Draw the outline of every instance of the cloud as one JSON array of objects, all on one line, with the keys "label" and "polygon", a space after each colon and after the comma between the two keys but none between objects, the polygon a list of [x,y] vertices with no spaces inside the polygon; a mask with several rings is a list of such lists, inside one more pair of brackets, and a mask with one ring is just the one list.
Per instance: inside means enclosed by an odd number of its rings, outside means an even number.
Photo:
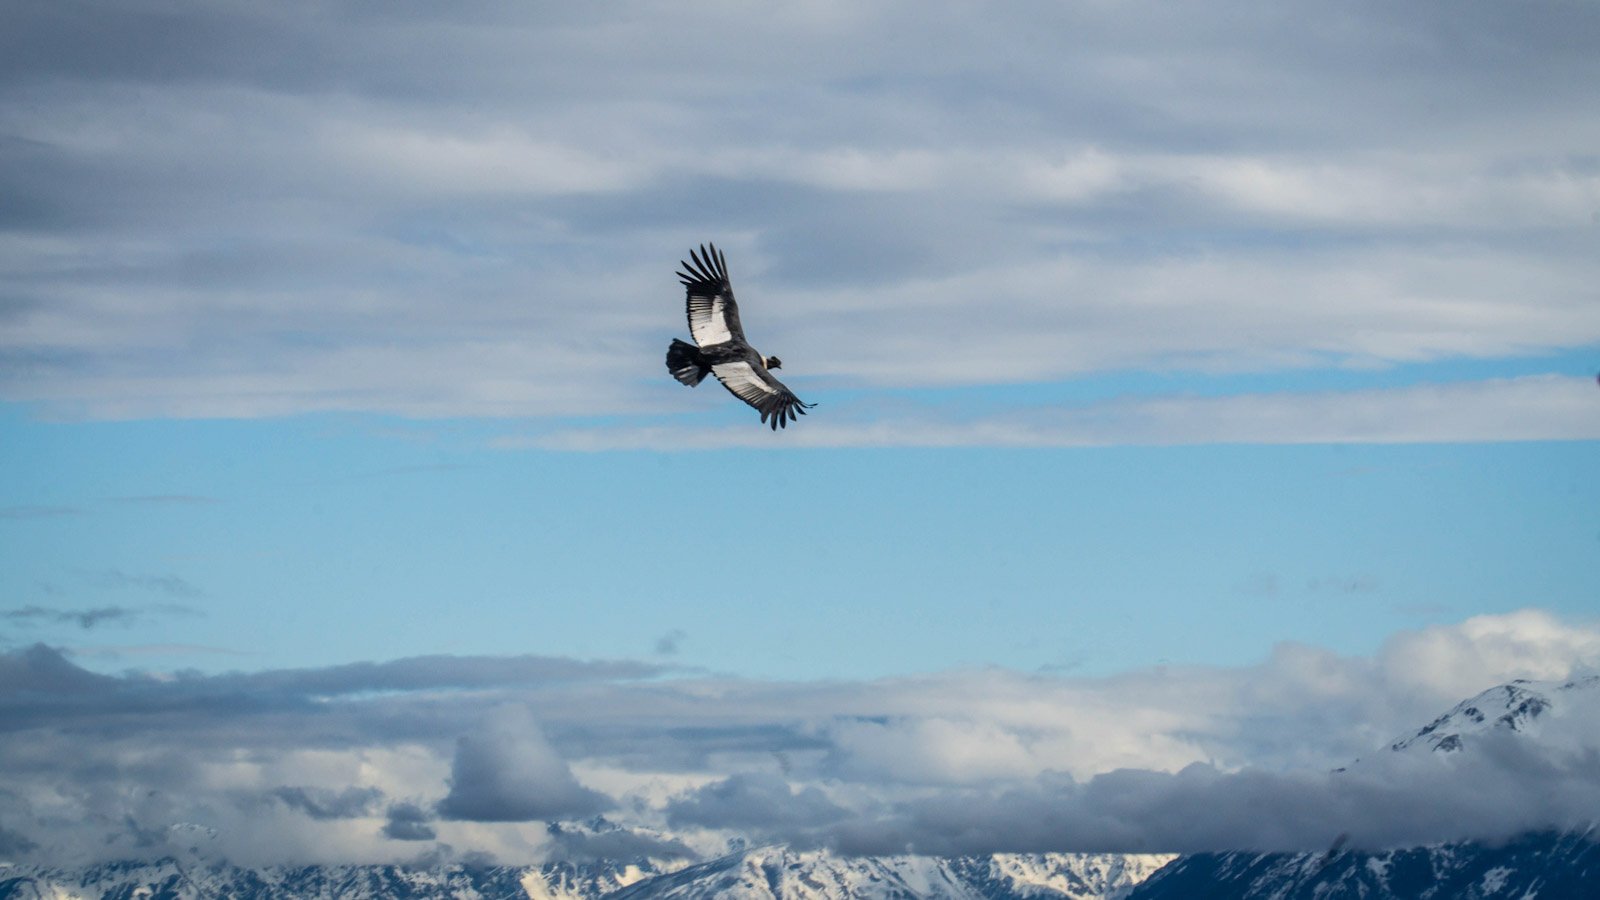
[{"label": "cloud", "polygon": [[1023,735],[998,723],[931,716],[886,720],[837,720],[827,730],[838,770],[860,777],[891,777],[909,782],[957,784],[989,781],[1029,770],[1038,764]]},{"label": "cloud", "polygon": [[1507,614],[1472,617],[1455,626],[1432,626],[1418,631],[1402,633],[1385,644],[1379,658],[1387,676],[1403,684],[1411,684],[1439,695],[1471,683],[1485,671],[1495,671],[1505,678],[1558,679],[1570,676],[1572,660],[1585,660],[1591,666],[1600,660],[1600,632],[1592,629],[1573,629],[1549,614],[1536,610],[1524,610]]},{"label": "cloud", "polygon": [[680,840],[664,835],[633,828],[620,827],[598,818],[577,826],[551,822],[547,827],[547,834],[554,856],[563,860],[585,861],[600,860],[625,861],[643,858],[662,860],[692,859],[700,855]]},{"label": "cloud", "polygon": [[428,824],[434,817],[419,806],[409,803],[399,803],[391,806],[388,811],[387,820],[382,830],[382,835],[392,840],[407,841],[425,841],[434,840],[437,836],[436,830]]},{"label": "cloud", "polygon": [[1481,754],[1448,761],[1394,754],[1360,773],[1279,773],[1249,769],[1228,773],[1199,762],[1174,773],[1126,769],[1098,775],[1083,784],[1050,776],[1001,791],[948,794],[905,802],[886,815],[851,820],[821,837],[843,853],[877,854],[913,852],[946,855],[1007,851],[1046,852],[1064,846],[1087,852],[1190,852],[1236,850],[1321,850],[1347,834],[1352,846],[1369,849],[1418,845],[1456,838],[1501,839],[1530,829],[1581,827],[1591,821],[1600,792],[1600,773],[1593,751],[1574,757],[1548,754],[1513,737],[1497,734]]},{"label": "cloud", "polygon": [[[1306,644],[1284,643],[1254,666],[1162,666],[1102,677],[971,669],[859,682],[760,682],[630,663],[551,659],[430,657],[315,669],[223,674],[96,674],[42,644],[0,654],[0,825],[21,839],[19,857],[51,862],[158,854],[177,845],[169,826],[198,822],[216,831],[211,852],[254,863],[412,859],[417,841],[440,841],[514,862],[638,853],[663,858],[715,852],[732,836],[862,852],[1029,850],[1193,850],[1243,846],[1324,849],[1339,832],[1364,845],[1503,834],[1518,828],[1564,824],[1596,802],[1600,712],[1572,707],[1526,734],[1478,736],[1462,754],[1401,754],[1385,749],[1465,698],[1515,678],[1567,679],[1600,669],[1600,626],[1526,610],[1396,632],[1371,655],[1344,656]],[[616,828],[573,822],[605,811]]]},{"label": "cloud", "polygon": [[[1057,447],[1131,445],[1365,443],[1436,443],[1600,439],[1600,396],[1589,378],[1550,375],[1351,391],[1291,392],[1205,396],[1129,397],[1082,405],[1061,405],[979,415],[873,412],[808,423],[805,430],[784,437],[785,447],[941,447],[964,446]],[[500,446],[580,451],[627,449],[687,451],[718,447],[770,447],[772,438],[743,427],[664,426],[558,429],[537,436],[500,439]]]},{"label": "cloud", "polygon": [[143,611],[124,607],[112,606],[79,610],[52,608],[31,605],[0,613],[5,619],[22,624],[29,624],[38,622],[71,623],[87,630],[106,622],[120,622],[125,624],[142,617]]},{"label": "cloud", "polygon": [[565,762],[557,755],[524,709],[508,706],[496,711],[482,731],[458,738],[448,794],[439,804],[439,812],[447,818],[491,822],[542,820],[546,821],[590,815],[615,806],[609,798],[578,783]]},{"label": "cloud", "polygon": [[[174,574],[159,575],[131,574],[115,569],[107,569],[86,574],[97,586],[115,589],[132,589],[162,593],[175,597],[189,598],[202,596],[204,592],[193,584]],[[172,609],[184,609],[181,607],[172,607]]]},{"label": "cloud", "polygon": [[[357,13],[337,5],[303,15],[177,2],[157,15],[131,10],[69,17],[47,3],[21,3],[0,46],[0,133],[4,139],[0,396],[66,417],[255,416],[352,409],[421,417],[655,415],[695,408],[660,372],[660,347],[676,320],[672,262],[707,236],[726,242],[759,339],[830,391],[1060,381],[1143,369],[1206,375],[1533,357],[1600,341],[1591,235],[1600,182],[1585,94],[1600,69],[1574,35],[1592,33],[1595,12],[1580,4],[1509,15],[1491,4],[1399,10],[1372,3],[1336,17],[1308,3],[1265,12],[1229,3],[1203,14],[1132,4],[928,12],[891,0],[848,13],[809,6],[785,13],[687,12],[628,2],[602,14],[529,8]],[[702,41],[726,51],[691,61],[670,49]]]},{"label": "cloud", "polygon": [[326,789],[300,786],[290,787],[286,786],[274,789],[270,795],[285,805],[318,820],[346,819],[367,816],[382,798],[382,791],[375,788],[347,788],[338,792]]},{"label": "cloud", "polygon": [[378,663],[359,663],[315,669],[282,670],[202,676],[190,673],[170,675],[133,674],[118,678],[94,674],[71,664],[61,652],[41,644],[0,656],[0,674],[10,673],[0,684],[0,734],[76,720],[93,722],[104,717],[143,716],[151,728],[161,723],[188,732],[188,740],[237,741],[242,723],[257,723],[252,739],[280,746],[302,739],[268,723],[272,716],[302,717],[320,723],[320,740],[360,742],[366,729],[385,728],[390,736],[432,736],[441,723],[464,726],[480,711],[444,704],[422,720],[414,716],[380,717],[378,722],[352,721],[342,714],[371,707],[332,707],[327,700],[397,692],[419,698],[473,689],[502,689],[642,678],[666,672],[662,667],[632,662],[592,662],[546,657],[417,657]]},{"label": "cloud", "polygon": [[666,807],[667,821],[674,826],[695,825],[726,829],[754,829],[761,833],[787,836],[847,818],[850,813],[830,800],[814,785],[795,789],[780,777],[764,773],[741,773],[703,786],[671,800]]},{"label": "cloud", "polygon": [[432,689],[488,687],[516,684],[571,683],[593,680],[636,679],[660,675],[672,670],[658,665],[626,661],[585,661],[543,656],[475,657],[432,655],[378,663],[362,662],[315,669],[289,670],[232,676],[218,676],[211,682],[233,685],[252,692],[268,688],[292,693],[325,696],[374,691],[412,691]]},{"label": "cloud", "polygon": [[9,858],[24,856],[38,849],[38,845],[20,834],[11,831],[0,826],[0,855]]}]

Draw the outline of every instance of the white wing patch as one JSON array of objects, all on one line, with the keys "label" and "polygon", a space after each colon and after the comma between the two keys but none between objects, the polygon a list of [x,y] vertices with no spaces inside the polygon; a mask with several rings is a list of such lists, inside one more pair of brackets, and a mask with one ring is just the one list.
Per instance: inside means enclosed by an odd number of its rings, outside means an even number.
[{"label": "white wing patch", "polygon": [[748,362],[735,362],[716,365],[712,370],[720,381],[739,397],[753,404],[779,392],[758,374]]},{"label": "white wing patch", "polygon": [[782,384],[774,379],[759,363],[747,361],[735,361],[713,365],[712,371],[722,384],[737,397],[761,413],[761,421],[775,430],[802,415],[810,405],[802,402]]},{"label": "white wing patch", "polygon": [[713,297],[691,296],[688,300],[689,317],[692,336],[700,347],[706,347],[731,341],[733,335],[726,321],[726,299],[721,293]]}]

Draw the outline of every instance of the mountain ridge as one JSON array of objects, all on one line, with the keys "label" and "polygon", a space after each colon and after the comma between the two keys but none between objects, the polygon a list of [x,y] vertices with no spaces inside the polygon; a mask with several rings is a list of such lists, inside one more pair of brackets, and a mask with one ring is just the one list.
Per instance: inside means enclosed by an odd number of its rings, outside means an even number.
[{"label": "mountain ridge", "polygon": [[1600,834],[1594,826],[1575,832],[1532,832],[1498,845],[1475,841],[1371,852],[1265,853],[1200,853],[1181,857],[1132,890],[1125,900],[1405,900],[1489,900],[1495,898],[1530,900],[1591,900],[1600,895]]},{"label": "mountain ridge", "polygon": [[431,867],[393,865],[241,867],[221,862],[184,862],[172,857],[147,863],[107,863],[75,870],[26,865],[0,866],[0,900],[131,900],[203,900],[217,896],[244,900],[296,900],[307,896],[338,900],[430,900],[465,897],[529,900],[614,900],[724,898],[731,900],[826,900],[830,898],[939,898],[943,900],[1123,900],[1135,885],[1175,858],[1170,855],[1070,854],[1006,854],[949,858],[910,856],[847,858],[819,850],[797,851],[778,845],[741,851],[676,869],[649,860],[551,863],[536,866],[474,866],[460,863]]}]

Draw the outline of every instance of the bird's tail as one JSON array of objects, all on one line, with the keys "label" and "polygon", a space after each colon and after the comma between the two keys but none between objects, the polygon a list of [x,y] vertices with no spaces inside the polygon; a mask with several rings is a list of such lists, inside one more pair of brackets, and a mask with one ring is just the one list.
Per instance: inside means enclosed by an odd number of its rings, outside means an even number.
[{"label": "bird's tail", "polygon": [[679,339],[674,339],[669,347],[666,357],[666,366],[675,378],[686,386],[694,387],[699,384],[710,371],[710,367],[706,362],[698,348]]}]

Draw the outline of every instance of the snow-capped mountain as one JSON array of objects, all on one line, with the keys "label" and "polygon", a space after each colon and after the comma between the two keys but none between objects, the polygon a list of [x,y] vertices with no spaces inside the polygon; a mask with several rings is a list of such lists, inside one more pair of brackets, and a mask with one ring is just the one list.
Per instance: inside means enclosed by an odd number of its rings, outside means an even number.
[{"label": "snow-capped mountain", "polygon": [[66,870],[20,865],[0,867],[0,900],[99,900],[103,898],[136,898],[152,900],[208,900],[226,897],[241,900],[299,900],[310,897],[343,900],[420,900],[436,898],[516,898],[520,900],[589,900],[607,895],[659,873],[647,862],[578,864],[556,863],[535,867],[477,867],[458,865],[423,867],[381,865],[242,868],[221,863],[195,864],[169,858],[149,863],[118,863]]},{"label": "snow-capped mountain", "polygon": [[1471,736],[1494,730],[1537,734],[1548,713],[1559,714],[1574,706],[1600,701],[1600,675],[1553,684],[1520,679],[1485,691],[1459,704],[1413,734],[1392,743],[1391,750],[1399,751],[1426,748],[1443,752],[1459,751]]},{"label": "snow-capped mountain", "polygon": [[334,866],[243,868],[219,864],[188,864],[170,859],[147,864],[112,864],[70,871],[27,866],[0,867],[0,900],[99,900],[103,898],[147,898],[151,900],[207,900],[224,896],[244,900],[298,900],[309,896],[329,900],[427,900],[468,897],[525,900],[637,900],[641,898],[720,898],[760,900],[842,900],[846,898],[945,898],[955,900],[1123,900],[1134,886],[1171,860],[1173,856],[1072,854],[1002,855],[947,859],[911,856],[847,859],[816,851],[802,853],[773,847],[744,851],[671,872],[643,859],[632,863],[552,864],[536,867],[466,867]]},{"label": "snow-capped mountain", "polygon": [[[1517,735],[1553,745],[1600,746],[1600,674],[1559,682],[1545,682],[1520,679],[1488,689],[1462,702],[1414,732],[1394,739],[1386,749],[1396,753],[1455,753],[1488,734]],[[1363,760],[1357,758],[1351,765],[1363,765]],[[1333,771],[1347,771],[1347,766]]]},{"label": "snow-capped mountain", "polygon": [[735,854],[641,882],[613,894],[615,900],[724,898],[728,900],[834,900],[840,898],[939,898],[943,900],[977,900],[981,898],[1060,898],[1064,900],[1121,900],[1138,883],[1175,858],[1170,855],[1056,854],[1019,855],[1015,854],[950,858],[907,856],[844,858],[821,851],[797,852],[780,847],[769,847]]},{"label": "snow-capped mountain", "polygon": [[[1247,900],[1439,900],[1503,898],[1525,900],[1593,900],[1600,897],[1600,825],[1580,829],[1523,834],[1503,843],[1461,842],[1375,852],[1329,851],[1297,853],[1199,853],[1180,858],[1131,891],[1128,900],[1188,900],[1196,897]],[[1588,748],[1591,754],[1600,741],[1600,675],[1561,682],[1516,681],[1492,688],[1464,701],[1415,732],[1391,742],[1388,749],[1397,753],[1469,754],[1489,734],[1538,741],[1542,745]]]},{"label": "snow-capped mountain", "polygon": [[1489,900],[1592,900],[1600,895],[1600,836],[1591,831],[1529,834],[1499,846],[1477,843],[1462,843],[1373,853],[1327,852],[1287,854],[1207,853],[1183,857],[1131,891],[1128,900],[1194,900],[1199,897],[1235,900]]}]

